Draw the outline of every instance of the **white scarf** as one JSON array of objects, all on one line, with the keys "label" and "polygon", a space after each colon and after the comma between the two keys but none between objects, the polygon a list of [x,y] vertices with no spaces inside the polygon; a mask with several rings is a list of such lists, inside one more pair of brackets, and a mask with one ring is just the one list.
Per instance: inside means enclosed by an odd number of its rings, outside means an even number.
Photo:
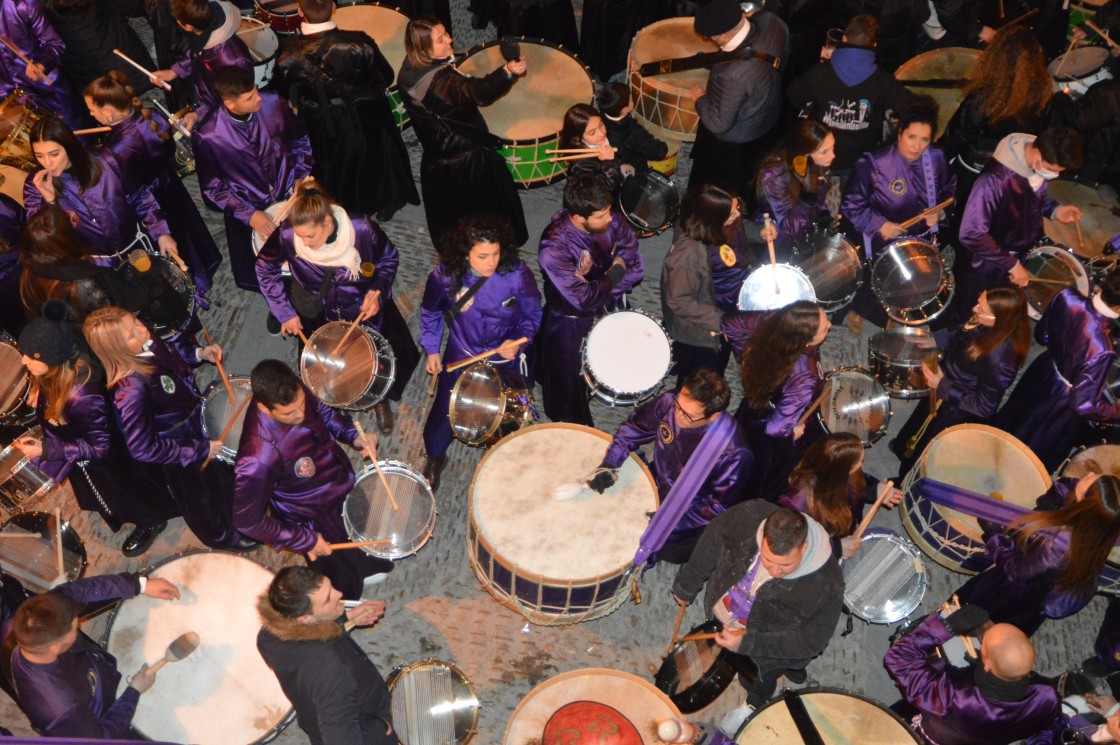
[{"label": "white scarf", "polygon": [[293,233],[293,242],[296,254],[300,258],[312,264],[323,266],[341,267],[345,269],[349,280],[356,280],[359,275],[361,258],[354,244],[355,235],[353,226],[344,209],[336,205],[332,209],[332,217],[336,226],[337,233],[334,241],[314,250],[308,248],[300,237]]}]

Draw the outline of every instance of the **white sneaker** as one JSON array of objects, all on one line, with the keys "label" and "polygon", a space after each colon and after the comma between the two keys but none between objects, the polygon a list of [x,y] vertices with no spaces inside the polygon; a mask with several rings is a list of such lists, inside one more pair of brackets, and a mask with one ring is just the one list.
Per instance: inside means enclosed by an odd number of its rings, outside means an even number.
[{"label": "white sneaker", "polygon": [[388,573],[379,573],[365,577],[363,581],[363,587],[369,587],[383,583],[388,576]]},{"label": "white sneaker", "polygon": [[719,723],[719,728],[728,738],[734,738],[736,734],[743,725],[746,720],[754,713],[755,707],[745,702],[734,709],[722,718]]}]

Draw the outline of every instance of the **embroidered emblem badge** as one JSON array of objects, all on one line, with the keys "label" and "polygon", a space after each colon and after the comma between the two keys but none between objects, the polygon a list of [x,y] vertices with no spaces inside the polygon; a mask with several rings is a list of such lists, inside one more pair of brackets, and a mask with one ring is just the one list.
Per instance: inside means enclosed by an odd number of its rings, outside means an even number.
[{"label": "embroidered emblem badge", "polygon": [[906,194],[907,190],[906,182],[903,179],[899,178],[893,181],[890,185],[890,191],[897,196],[901,196]]},{"label": "embroidered emblem badge", "polygon": [[316,471],[314,463],[310,457],[305,456],[300,458],[296,461],[294,469],[297,476],[305,478],[308,478],[315,475]]},{"label": "embroidered emblem badge", "polygon": [[720,258],[727,267],[734,267],[737,262],[737,258],[733,249],[728,244],[722,244],[719,249]]},{"label": "embroidered emblem badge", "polygon": [[671,444],[675,439],[674,434],[670,426],[667,423],[663,422],[659,426],[658,431],[661,442],[666,445]]},{"label": "embroidered emblem badge", "polygon": [[176,387],[175,382],[171,378],[166,375],[160,375],[160,383],[162,388],[166,393],[171,394],[175,393]]}]

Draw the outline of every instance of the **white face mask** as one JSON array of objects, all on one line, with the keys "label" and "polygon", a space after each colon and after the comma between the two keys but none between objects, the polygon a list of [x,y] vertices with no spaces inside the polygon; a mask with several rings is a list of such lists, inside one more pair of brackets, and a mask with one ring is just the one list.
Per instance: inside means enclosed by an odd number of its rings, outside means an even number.
[{"label": "white face mask", "polygon": [[1042,167],[1043,161],[1042,157],[1040,155],[1038,163],[1038,167],[1032,167],[1032,169],[1038,176],[1047,181],[1053,180],[1059,176],[1059,173],[1046,169]]}]

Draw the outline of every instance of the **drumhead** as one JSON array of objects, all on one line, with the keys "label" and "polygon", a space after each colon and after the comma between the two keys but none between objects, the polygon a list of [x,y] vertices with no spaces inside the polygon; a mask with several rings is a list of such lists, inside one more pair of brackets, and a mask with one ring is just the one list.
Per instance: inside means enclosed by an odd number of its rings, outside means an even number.
[{"label": "drumhead", "polygon": [[588,334],[585,352],[587,366],[595,379],[613,391],[620,393],[639,393],[657,389],[668,372],[671,361],[671,342],[658,321],[640,311],[624,310],[609,314],[598,320]]},{"label": "drumhead", "polygon": [[[120,603],[110,617],[105,647],[116,658],[120,671],[134,671],[163,657],[169,643],[184,633],[193,631],[201,636],[201,646],[190,656],[162,668],[157,684],[141,698],[131,726],[149,739],[205,745],[249,745],[272,736],[285,725],[291,706],[276,678],[256,649],[256,637],[261,625],[256,602],[274,577],[269,569],[243,556],[222,552],[193,552],[158,563],[147,576],[168,579],[180,589],[181,600],[170,602],[141,595]],[[117,694],[121,695],[128,683],[122,676]]]},{"label": "drumhead", "polygon": [[[579,59],[566,50],[543,41],[517,38],[530,73],[517,83],[508,93],[493,104],[482,108],[481,112],[491,132],[508,142],[533,141],[556,138],[561,128],[564,115],[573,104],[590,102],[595,94],[591,74]],[[497,39],[470,50],[458,69],[465,74],[482,77],[505,64]]]},{"label": "drumhead", "polygon": [[[552,498],[552,489],[559,484],[583,481],[600,465],[612,438],[604,433],[581,425],[550,423],[519,430],[498,442],[480,461],[470,487],[470,520],[481,535],[507,565],[518,567],[518,575],[558,581],[591,580],[620,572],[631,562],[639,546],[638,540],[648,524],[647,513],[658,508],[657,490],[650,472],[632,455],[621,465],[616,484],[602,494],[586,489],[575,499],[559,501]],[[610,515],[609,521],[597,522],[603,515]]]},{"label": "drumhead", "polygon": [[424,477],[407,463],[387,460],[379,463],[384,478],[396,501],[395,509],[374,466],[369,464],[357,474],[355,486],[344,502],[343,517],[347,531],[354,542],[385,541],[385,545],[361,547],[367,554],[390,559],[397,559],[416,553],[432,535],[435,523],[436,505],[433,493]]},{"label": "drumhead", "polygon": [[942,257],[934,246],[925,240],[914,238],[903,238],[890,243],[875,260],[872,269],[872,291],[884,306],[902,311],[915,310],[927,304],[939,294],[945,278],[945,268]]},{"label": "drumhead", "polygon": [[387,681],[392,697],[392,719],[401,741],[410,745],[464,745],[472,739],[478,724],[480,704],[471,684],[464,674],[453,664],[436,660],[429,660],[393,670]]},{"label": "drumhead", "polygon": [[641,65],[659,60],[692,56],[698,53],[719,51],[719,47],[709,40],[696,34],[692,18],[671,18],[655,22],[639,30],[631,43],[628,58],[628,69],[635,117],[662,140],[668,137],[690,141],[694,140],[700,119],[689,93],[692,84],[707,88],[709,70],[705,68],[644,77],[636,72]]},{"label": "drumhead", "polygon": [[853,557],[840,560],[845,582],[844,599],[846,605],[853,614],[871,623],[893,624],[907,617],[920,605],[927,587],[927,577],[919,550],[912,542],[890,530],[881,528],[866,530],[860,547]]},{"label": "drumhead", "polygon": [[[1081,78],[1099,69],[1108,63],[1110,55],[1108,49],[1104,47],[1081,47],[1061,55],[1048,65],[1048,71],[1051,76],[1059,80],[1068,80]],[[1061,69],[1061,76],[1056,75]]]},{"label": "drumhead", "polygon": [[347,337],[347,330],[351,325],[349,321],[335,321],[323,325],[310,336],[300,358],[300,370],[302,379],[317,397],[329,406],[346,407],[356,402],[369,390],[378,371],[378,354],[375,331],[359,323]]},{"label": "drumhead", "polygon": [[829,433],[845,432],[857,435],[866,446],[872,444],[885,434],[891,416],[891,404],[887,391],[879,381],[866,371],[856,368],[840,368],[827,375],[825,381],[828,392],[821,404],[820,415],[822,423]]},{"label": "drumhead", "polygon": [[648,170],[644,174],[627,179],[623,184],[619,197],[619,205],[624,216],[635,229],[640,237],[648,237],[659,234],[671,226],[678,216],[680,207],[680,196],[673,181],[656,170]]},{"label": "drumhead", "polygon": [[334,12],[333,19],[339,29],[366,32],[376,43],[395,73],[402,65],[405,59],[405,28],[411,18],[397,9],[373,3],[371,4],[351,5],[344,7],[340,4]]},{"label": "drumhead", "polygon": [[[546,725],[554,713],[566,705],[579,701],[594,701],[610,706],[636,726],[641,733],[650,729],[649,725],[670,718],[680,718],[681,714],[665,694],[646,681],[632,674],[612,669],[586,668],[560,674],[540,684],[521,700],[511,717],[504,736],[503,745],[540,745]],[[645,735],[650,743],[658,742],[654,732]]]},{"label": "drumhead", "polygon": [[12,413],[18,406],[24,402],[30,383],[30,375],[22,363],[22,356],[14,344],[0,339],[0,416]]},{"label": "drumhead", "polygon": [[[15,577],[27,588],[35,592],[45,592],[54,587],[59,576],[56,531],[60,527],[55,524],[54,515],[46,512],[24,511],[6,520],[0,527],[0,534],[21,534],[38,533],[40,537],[14,540],[8,539],[0,540],[0,558],[4,572]],[[87,554],[82,540],[75,529],[66,521],[62,519],[60,528],[62,539],[63,573],[69,582],[82,577],[87,566]]]},{"label": "drumhead", "polygon": [[869,355],[888,362],[892,365],[913,368],[920,367],[927,356],[937,353],[937,341],[927,329],[915,327],[896,327],[875,333],[868,341]]},{"label": "drumhead", "polygon": [[241,28],[238,35],[247,46],[255,66],[260,65],[274,59],[277,55],[279,45],[278,36],[272,28],[258,19],[244,16],[241,20]]},{"label": "drumhead", "polygon": [[1023,288],[1031,309],[1031,317],[1039,319],[1057,294],[1068,287],[1074,287],[1085,296],[1089,294],[1089,278],[1084,266],[1066,246],[1043,245],[1033,249],[1024,257],[1023,266],[1031,276],[1047,280],[1047,282],[1032,282]]},{"label": "drumhead", "polygon": [[23,187],[28,175],[26,171],[8,165],[0,164],[0,192],[11,198],[17,202],[22,206],[24,204]]},{"label": "drumhead", "polygon": [[938,125],[936,134],[943,133],[964,97],[964,84],[972,75],[981,58],[981,52],[975,49],[958,47],[952,47],[925,52],[912,58],[900,66],[895,73],[896,78],[905,84],[909,81],[936,80],[961,80],[961,85],[953,87],[933,86],[927,87],[917,83],[911,83],[906,86],[918,94],[932,96],[939,105]]},{"label": "drumhead", "polygon": [[862,284],[862,253],[840,233],[824,232],[814,232],[794,247],[794,263],[809,279],[818,302],[826,312],[840,307],[850,301]]},{"label": "drumhead", "polygon": [[812,284],[801,270],[787,264],[762,265],[752,271],[743,284],[739,295],[738,306],[739,310],[777,310],[800,300],[816,301],[816,297]]},{"label": "drumhead", "polygon": [[[796,692],[826,745],[896,745],[921,742],[899,717],[880,703],[859,694],[838,689],[820,688]],[[800,739],[799,731],[783,698],[775,698],[754,713],[745,723],[735,738],[735,742],[741,745],[788,745]]]},{"label": "drumhead", "polygon": [[217,457],[224,462],[231,464],[235,462],[247,409],[250,404],[242,406],[242,402],[252,396],[251,380],[249,376],[228,376],[229,382],[237,401],[232,407],[225,385],[219,380],[212,384],[202,405],[202,420],[203,432],[207,439],[216,440],[229,424],[232,416],[240,409],[236,423],[231,427],[223,442],[223,446]]}]

